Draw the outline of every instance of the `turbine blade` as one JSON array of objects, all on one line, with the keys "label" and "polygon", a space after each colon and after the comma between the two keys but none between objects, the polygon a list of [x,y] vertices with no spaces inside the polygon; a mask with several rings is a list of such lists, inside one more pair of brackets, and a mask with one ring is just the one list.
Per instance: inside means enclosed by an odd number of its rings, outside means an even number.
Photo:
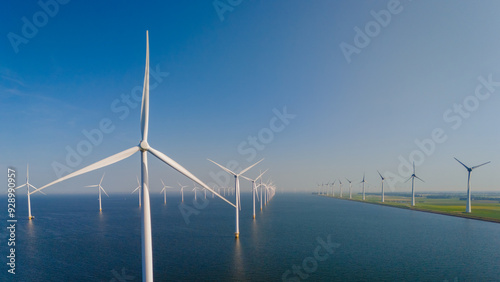
[{"label": "turbine blade", "polygon": [[261,159],[261,160],[248,167],[240,172],[239,175],[241,175],[249,170],[253,167],[257,165],[259,163],[265,159]]},{"label": "turbine blade", "polygon": [[48,195],[42,191],[39,191],[39,193],[40,193],[44,195]]},{"label": "turbine blade", "polygon": [[22,187],[26,186],[26,183],[22,185],[15,188],[16,189],[22,188]]},{"label": "turbine blade", "polygon": [[256,181],[264,175],[268,170],[267,168],[264,172],[260,172],[262,173],[256,178],[255,177],[255,181]]},{"label": "turbine blade", "polygon": [[165,186],[165,185],[162,179],[160,179],[163,186]]},{"label": "turbine blade", "polygon": [[404,183],[405,183],[412,179],[413,176],[411,176],[411,177],[407,179]]},{"label": "turbine blade", "polygon": [[149,112],[149,41],[148,30],[146,34],[147,38],[146,53],[146,58],[145,73],[143,91],[141,109],[141,128],[142,140],[148,141],[147,140],[148,134]]},{"label": "turbine blade", "polygon": [[206,189],[211,192],[218,196],[220,198],[225,201],[229,204],[234,207],[236,207],[235,205],[226,199],[210,188],[204,183],[191,173],[179,164],[164,154],[159,151],[155,150],[154,148],[150,147],[149,152],[179,172]]},{"label": "turbine blade", "polygon": [[384,179],[380,172],[377,170],[377,171],[380,176],[382,180]]},{"label": "turbine blade", "polygon": [[161,194],[165,189],[164,187],[159,193]]},{"label": "turbine blade", "polygon": [[52,185],[73,177],[107,166],[127,158],[139,150],[140,147],[136,146],[129,149],[123,151],[90,165],[75,172],[71,173],[52,182],[34,191],[37,192],[48,187]]},{"label": "turbine blade", "polygon": [[103,173],[103,175],[100,181],[99,185],[102,183],[105,173]]},{"label": "turbine blade", "polygon": [[253,180],[249,178],[242,175],[239,176],[251,182],[253,181]]},{"label": "turbine blade", "polygon": [[425,181],[417,176],[415,176],[415,177],[423,182],[425,182]]},{"label": "turbine blade", "polygon": [[413,174],[415,174],[415,163],[413,161]]},{"label": "turbine blade", "polygon": [[221,168],[225,171],[228,172],[228,173],[233,175],[236,176],[237,174],[228,169],[217,163],[209,159],[206,159],[220,167]]},{"label": "turbine blade", "polygon": [[487,164],[491,162],[492,161],[488,161],[488,162],[475,166],[470,169],[474,169]]},{"label": "turbine blade", "polygon": [[351,181],[350,180],[346,178],[346,179],[349,183],[353,182]]},{"label": "turbine blade", "polygon": [[106,195],[106,196],[110,197],[109,196],[102,186],[99,186],[100,188]]},{"label": "turbine blade", "polygon": [[142,187],[140,186],[138,186],[138,187],[134,189],[131,193],[132,194],[140,188]]},{"label": "turbine blade", "polygon": [[455,160],[461,164],[468,170],[469,170],[469,167],[468,167],[456,158],[454,157]]},{"label": "turbine blade", "polygon": [[87,186],[83,186],[86,187],[98,187],[98,185],[89,185]]}]

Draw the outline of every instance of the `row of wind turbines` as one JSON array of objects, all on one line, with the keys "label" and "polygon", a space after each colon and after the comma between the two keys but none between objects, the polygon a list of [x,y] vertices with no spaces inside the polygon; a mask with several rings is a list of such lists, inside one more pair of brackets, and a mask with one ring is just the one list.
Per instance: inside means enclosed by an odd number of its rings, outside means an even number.
[{"label": "row of wind turbines", "polygon": [[[148,142],[149,116],[149,76],[150,72],[149,59],[149,40],[148,31],[146,31],[146,56],[145,71],[141,109],[141,139],[138,145],[137,145],[92,164],[58,179],[39,188],[35,187],[29,183],[28,176],[26,185],[28,190],[28,202],[30,203],[30,195],[39,192],[53,185],[85,173],[105,167],[128,158],[134,154],[140,151],[141,159],[141,180],[138,184],[141,207],[141,233],[142,255],[142,281],[153,281],[153,263],[151,225],[150,190],[148,172],[148,153],[149,153],[174,169],[195,183],[235,208],[236,212],[235,238],[239,237],[240,186],[239,181],[240,177],[251,181],[253,187],[252,191],[254,199],[254,217],[255,215],[255,200],[256,188],[255,183],[259,178],[262,186],[262,173],[259,177],[252,179],[242,175],[262,161],[262,160],[250,166],[238,173],[232,171],[212,161],[216,165],[235,177],[235,205],[231,202],[211,188],[178,163],[163,153],[150,146]],[[272,183],[266,186],[266,192],[264,195],[266,204],[275,195],[276,187]],[[101,199],[101,191],[108,195],[101,186],[104,175],[98,185],[88,185],[91,187],[98,187],[99,195],[99,199]],[[29,218],[32,219],[30,205],[29,203]],[[101,200],[100,202],[100,210],[102,210]],[[262,198],[262,187],[261,189],[261,200]],[[30,188],[35,189],[30,192]]]},{"label": "row of wind turbines", "polygon": [[[453,158],[458,162],[467,169],[468,173],[467,188],[467,196],[466,213],[472,213],[471,204],[471,195],[470,180],[471,172],[475,169],[484,165],[490,163],[490,161],[482,164],[470,167],[466,165],[456,158]],[[335,193],[334,188],[336,181],[335,179],[333,182],[323,183],[320,185],[318,182],[318,195],[329,195],[329,186],[331,189],[331,195],[335,198]],[[406,183],[411,180],[412,193],[412,197],[411,206],[415,206],[415,178],[425,183],[425,181],[416,175],[415,169],[415,165],[413,162],[413,174],[404,182]],[[377,172],[381,179],[381,203],[385,202],[384,184],[385,178],[377,169]],[[365,179],[365,174],[363,174],[363,178],[359,184],[362,184],[362,200],[365,201],[365,185],[367,182]],[[349,199],[352,199],[352,181],[346,178],[349,184]],[[344,197],[342,196],[342,182],[339,178],[340,198]],[[326,185],[326,189],[324,188]]]}]

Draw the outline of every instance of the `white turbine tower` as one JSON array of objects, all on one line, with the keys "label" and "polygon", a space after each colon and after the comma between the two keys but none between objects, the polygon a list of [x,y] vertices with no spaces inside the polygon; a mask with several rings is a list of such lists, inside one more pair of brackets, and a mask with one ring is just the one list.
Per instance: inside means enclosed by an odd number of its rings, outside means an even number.
[{"label": "white turbine tower", "polygon": [[473,169],[474,171],[474,169],[487,164],[491,162],[489,161],[487,162],[473,167],[469,167],[464,164],[461,162],[456,158],[454,159],[456,160],[466,168],[468,172],[467,192],[467,202],[466,211],[467,213],[471,213],[471,202],[470,183],[470,176]]},{"label": "white turbine tower", "polygon": [[173,187],[165,185],[162,179],[160,179],[163,186],[162,190],[160,191],[160,195],[163,191],[164,197],[164,205],[166,205],[166,189],[169,189]]},{"label": "white turbine tower", "polygon": [[132,195],[135,191],[139,191],[139,207],[141,207],[141,201],[142,203],[141,198],[141,185],[137,176],[137,181],[138,185],[131,193]]},{"label": "white turbine tower", "polygon": [[342,183],[340,179],[339,179],[340,193],[340,198],[342,198],[342,191],[343,193],[342,188]]},{"label": "white turbine tower", "polygon": [[[142,196],[141,231],[142,253],[142,276],[143,280],[148,282],[153,281],[153,264],[152,247],[151,224],[150,200],[149,193],[148,169],[147,154],[148,152],[201,186],[213,192],[208,186],[179,164],[161,152],[153,148],[148,144],[149,114],[149,46],[148,33],[147,31],[146,58],[146,62],[141,111],[141,133],[142,139],[138,145],[111,156],[58,179],[34,191],[41,190],[62,181],[112,164],[125,159],[137,152],[141,153],[141,174],[142,184],[141,190]],[[232,206],[235,206],[223,197],[217,194],[218,196]]]},{"label": "white turbine tower", "polygon": [[[31,208],[30,195],[34,193],[35,193],[37,188],[30,183],[29,182],[29,163],[27,166],[27,170],[26,183],[20,186],[16,187],[16,190],[25,186],[27,187],[28,210],[29,216],[29,220],[30,220],[35,217],[31,215]],[[30,187],[34,189],[36,190],[32,192],[30,192]],[[38,191],[41,193],[45,195],[46,194],[41,191]]]},{"label": "white turbine tower", "polygon": [[181,185],[178,181],[178,183],[181,188],[180,187],[181,197],[181,202],[184,202],[184,198],[183,193],[184,188],[186,188],[189,186],[185,186]]},{"label": "white turbine tower", "polygon": [[103,172],[103,175],[99,183],[100,184],[94,185],[89,185],[84,187],[98,187],[99,197],[99,211],[102,212],[101,194],[101,189],[109,198],[109,196],[101,185],[105,174]]},{"label": "white turbine tower", "polygon": [[207,159],[211,162],[215,164],[228,173],[231,174],[235,177],[235,197],[236,207],[235,205],[236,211],[236,224],[235,237],[239,239],[239,211],[241,207],[240,198],[240,192],[239,177],[253,167],[262,161],[263,159],[244,169],[239,173],[236,173],[211,160]]},{"label": "white turbine tower", "polygon": [[413,161],[413,173],[409,179],[405,181],[405,183],[409,181],[411,178],[412,182],[412,206],[415,206],[415,201],[414,184],[414,179],[416,178],[423,182],[425,182],[425,181],[418,177],[415,173],[415,165]]},{"label": "white turbine tower", "polygon": [[332,190],[332,197],[336,196],[335,195],[334,190],[334,188],[336,181],[335,179],[334,182],[329,185],[333,188],[331,188]]},{"label": "white turbine tower", "polygon": [[350,180],[346,178],[346,179],[349,183],[349,199],[352,199],[352,181],[350,181]]},{"label": "white turbine tower", "polygon": [[364,202],[365,198],[365,183],[368,183],[365,180],[365,174],[363,174],[363,178],[361,182],[359,183],[362,183],[362,199]]},{"label": "white turbine tower", "polygon": [[384,188],[384,181],[385,179],[378,170],[377,171],[381,178],[381,190],[382,194],[381,198],[381,202],[384,202],[385,201]]},{"label": "white turbine tower", "polygon": [[242,175],[240,176],[247,180],[251,182],[252,184],[252,188],[253,206],[253,218],[254,220],[256,216],[255,213],[255,196],[257,188],[255,184],[255,180],[256,181],[262,177],[267,171],[267,170],[263,172],[256,178],[255,179],[251,179]]}]

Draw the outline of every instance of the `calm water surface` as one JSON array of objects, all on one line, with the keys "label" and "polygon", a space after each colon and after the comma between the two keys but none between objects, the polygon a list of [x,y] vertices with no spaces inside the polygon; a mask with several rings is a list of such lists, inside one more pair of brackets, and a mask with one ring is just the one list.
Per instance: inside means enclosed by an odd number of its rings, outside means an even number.
[{"label": "calm water surface", "polygon": [[[299,277],[312,281],[500,281],[500,224],[485,222],[327,198],[306,194],[279,194],[261,211],[257,207],[257,217],[253,221],[250,194],[242,194],[242,211],[240,215],[240,240],[234,240],[234,209],[222,201],[209,197],[206,203],[198,199],[197,207],[193,205],[193,195],[185,195],[185,208],[179,209],[180,197],[168,197],[164,207],[162,197],[155,195],[151,197],[154,270],[155,281],[280,281],[288,269],[288,278]],[[31,221],[27,220],[26,198],[19,195],[17,210],[18,217],[16,254],[17,258],[16,276],[7,274],[6,222],[2,220],[2,261],[4,265],[0,280],[5,281],[141,281],[141,268],[140,211],[136,195],[114,195],[103,199],[103,212],[99,214],[97,196],[33,196],[32,211],[36,218]],[[328,235],[334,247],[331,254],[325,252],[318,241],[327,241]],[[314,253],[317,248],[321,257],[315,258]],[[187,222],[182,214],[190,214]]]}]

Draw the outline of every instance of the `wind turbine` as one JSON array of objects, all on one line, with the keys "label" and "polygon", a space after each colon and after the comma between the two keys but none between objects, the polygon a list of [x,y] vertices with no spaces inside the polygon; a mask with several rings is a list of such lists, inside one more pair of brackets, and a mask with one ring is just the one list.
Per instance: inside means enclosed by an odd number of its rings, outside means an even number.
[{"label": "wind turbine", "polygon": [[334,186],[336,182],[336,180],[334,180],[333,184],[332,182],[330,186],[332,187],[332,197],[336,196],[335,195],[334,190]]},{"label": "wind turbine", "polygon": [[352,189],[352,181],[350,181],[350,180],[346,178],[346,179],[349,183],[349,199],[352,199],[352,192],[350,191],[352,191],[351,187]]},{"label": "wind turbine", "polygon": [[[31,215],[31,210],[30,195],[36,192],[37,188],[30,183],[29,182],[29,163],[27,166],[27,170],[26,183],[20,186],[16,187],[16,190],[25,186],[27,187],[28,204],[29,220],[30,220],[35,217]],[[32,192],[30,192],[30,187],[31,187],[36,190]],[[41,191],[38,191],[41,193],[45,195],[47,195]]]},{"label": "wind turbine", "polygon": [[98,187],[99,195],[99,211],[102,212],[101,195],[101,189],[109,198],[109,196],[101,185],[105,174],[103,172],[103,175],[99,183],[100,184],[94,185],[89,185],[84,187]]},{"label": "wind turbine", "polygon": [[[111,156],[58,179],[36,190],[38,191],[65,180],[112,164],[125,159],[140,151],[141,156],[142,202],[141,224],[142,260],[142,276],[143,280],[148,282],[153,281],[153,262],[152,251],[151,218],[148,173],[148,163],[147,158],[148,152],[201,186],[213,192],[215,192],[190,172],[172,159],[161,152],[153,148],[148,144],[149,114],[149,45],[148,32],[146,32],[147,41],[146,48],[146,58],[144,82],[141,109],[141,134],[142,138],[139,144],[131,148]],[[218,194],[216,195],[232,206],[235,205]]]},{"label": "wind turbine", "polygon": [[365,172],[363,175],[363,178],[361,182],[359,183],[362,183],[362,198],[364,202],[365,199],[365,183],[368,183],[365,180]]},{"label": "wind turbine", "polygon": [[141,185],[137,176],[137,181],[138,185],[131,193],[132,195],[135,191],[139,191],[139,207],[141,207],[141,201],[142,203],[141,198]]},{"label": "wind turbine", "polygon": [[173,187],[169,186],[166,186],[163,181],[164,180],[160,179],[162,183],[163,187],[161,191],[160,190],[160,195],[163,191],[164,195],[164,203],[166,206],[166,189],[171,188]]},{"label": "wind turbine", "polygon": [[487,162],[476,166],[470,167],[467,166],[461,162],[456,158],[454,159],[456,160],[466,168],[468,172],[467,192],[467,202],[466,211],[467,213],[471,213],[471,202],[470,183],[470,176],[473,169],[474,171],[474,169],[487,164],[491,162],[489,161]]},{"label": "wind turbine", "polygon": [[342,183],[340,179],[339,179],[340,193],[340,198],[342,198]]},{"label": "wind turbine", "polygon": [[197,198],[197,192],[196,192],[198,189],[198,187],[194,186],[193,190],[191,191],[194,191],[194,199],[196,202]]},{"label": "wind turbine", "polygon": [[253,205],[253,219],[255,219],[255,199],[256,189],[255,181],[261,178],[263,174],[264,174],[268,171],[267,170],[262,173],[256,178],[255,179],[251,179],[242,175],[240,176],[243,178],[251,182],[252,183],[252,187]]},{"label": "wind turbine", "polygon": [[240,192],[239,177],[253,167],[262,161],[263,159],[244,169],[239,173],[236,173],[211,160],[209,158],[208,160],[218,166],[222,169],[228,173],[233,175],[235,178],[235,197],[236,207],[235,205],[236,211],[236,224],[235,237],[239,239],[239,212],[241,204],[240,201]]},{"label": "wind turbine", "polygon": [[382,193],[381,202],[384,202],[384,181],[385,179],[378,170],[377,171],[381,178]]},{"label": "wind turbine", "polygon": [[422,182],[426,182],[425,181],[418,177],[415,173],[415,165],[413,161],[413,173],[409,179],[405,181],[405,183],[409,181],[411,178],[412,182],[412,206],[415,206],[415,201],[414,184],[414,179],[416,178],[422,181]]},{"label": "wind turbine", "polygon": [[184,202],[183,192],[184,188],[186,188],[189,186],[185,186],[181,185],[178,181],[178,183],[181,188],[180,187],[181,197],[181,201]]}]

